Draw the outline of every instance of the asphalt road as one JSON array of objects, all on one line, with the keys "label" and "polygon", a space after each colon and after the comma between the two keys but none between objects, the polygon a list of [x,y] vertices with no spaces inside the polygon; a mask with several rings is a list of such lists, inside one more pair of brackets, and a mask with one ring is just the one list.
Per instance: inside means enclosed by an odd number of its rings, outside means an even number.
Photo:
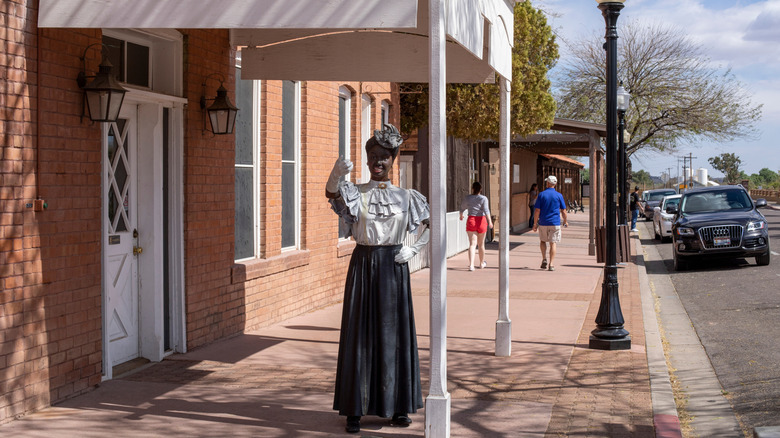
[{"label": "asphalt road", "polygon": [[780,426],[780,256],[780,210],[762,209],[770,225],[770,245],[773,251],[770,266],[757,266],[753,258],[728,261],[712,261],[694,264],[689,271],[677,272],[673,270],[671,243],[659,243],[653,239],[652,222],[639,221],[638,225],[642,228],[642,246],[654,246],[663,259],[668,274],[703,346],[720,383],[745,431],[755,427]]}]

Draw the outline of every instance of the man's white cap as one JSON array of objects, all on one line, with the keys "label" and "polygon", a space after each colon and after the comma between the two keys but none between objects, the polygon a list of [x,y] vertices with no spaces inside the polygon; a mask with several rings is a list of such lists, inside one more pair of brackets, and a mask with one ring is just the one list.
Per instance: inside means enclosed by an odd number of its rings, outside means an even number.
[{"label": "man's white cap", "polygon": [[551,175],[546,178],[546,181],[553,185],[556,185],[557,183],[557,179],[555,176]]}]

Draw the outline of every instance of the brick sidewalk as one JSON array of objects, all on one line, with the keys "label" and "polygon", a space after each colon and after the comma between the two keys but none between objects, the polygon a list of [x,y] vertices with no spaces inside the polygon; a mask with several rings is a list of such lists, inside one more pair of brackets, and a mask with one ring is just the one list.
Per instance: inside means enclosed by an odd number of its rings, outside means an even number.
[{"label": "brick sidewalk", "polygon": [[[599,307],[601,295],[598,289],[594,292],[583,328],[578,339],[578,348],[575,348],[553,410],[553,415],[546,436],[553,437],[572,436],[595,437],[655,437],[647,357],[645,353],[645,341],[637,266],[632,262],[617,270],[621,308],[626,322],[624,327],[629,331],[632,339],[631,350],[615,351],[592,350],[587,348],[591,329],[595,328],[595,320]],[[635,245],[632,245],[632,261],[636,258]]]}]

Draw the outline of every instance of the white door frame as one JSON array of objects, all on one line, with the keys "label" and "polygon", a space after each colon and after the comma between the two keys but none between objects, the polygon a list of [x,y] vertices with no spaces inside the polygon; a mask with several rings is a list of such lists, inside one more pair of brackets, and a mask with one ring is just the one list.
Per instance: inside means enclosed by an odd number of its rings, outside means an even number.
[{"label": "white door frame", "polygon": [[[183,167],[183,109],[187,99],[140,90],[128,90],[124,103],[137,105],[137,132],[132,134],[136,136],[138,144],[136,162],[137,173],[138,245],[144,251],[138,256],[139,300],[139,355],[152,361],[160,361],[169,352],[186,352],[186,334],[184,296],[183,204],[184,200]],[[164,108],[169,108],[168,151],[168,239],[166,243],[163,234],[163,151],[163,122]],[[164,322],[163,297],[164,290],[163,245],[168,245],[169,261],[170,319],[171,349],[166,353],[164,346]],[[103,374],[104,380],[113,378],[108,336],[103,336]],[[104,273],[103,278],[103,334],[108,333],[107,299]],[[108,124],[104,124],[102,145],[104,152],[107,145]],[[103,249],[103,266],[106,267],[105,247]]]}]

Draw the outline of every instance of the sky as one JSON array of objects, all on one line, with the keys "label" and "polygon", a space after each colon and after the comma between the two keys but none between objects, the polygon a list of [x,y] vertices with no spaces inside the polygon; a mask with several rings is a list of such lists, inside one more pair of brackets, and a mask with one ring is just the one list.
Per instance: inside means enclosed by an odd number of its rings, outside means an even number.
[{"label": "sky", "polygon": [[[713,169],[706,159],[728,152],[736,154],[741,160],[741,169],[749,175],[767,167],[775,172],[780,171],[780,0],[626,0],[618,21],[626,20],[665,25],[682,30],[693,42],[701,45],[703,52],[721,72],[728,67],[751,96],[753,104],[763,104],[761,120],[755,124],[759,133],[753,138],[715,144],[708,140],[683,146],[674,154],[640,151],[632,156],[633,170],[644,169],[655,177],[671,168],[671,177],[676,177],[682,164],[681,156],[692,156],[693,169],[705,168],[710,177],[722,177],[722,173]],[[565,64],[568,51],[565,42],[588,39],[595,33],[604,36],[605,23],[595,0],[532,0],[533,4],[548,13],[548,22],[558,38],[560,56],[558,66]],[[550,75],[554,86],[555,68]]]}]

